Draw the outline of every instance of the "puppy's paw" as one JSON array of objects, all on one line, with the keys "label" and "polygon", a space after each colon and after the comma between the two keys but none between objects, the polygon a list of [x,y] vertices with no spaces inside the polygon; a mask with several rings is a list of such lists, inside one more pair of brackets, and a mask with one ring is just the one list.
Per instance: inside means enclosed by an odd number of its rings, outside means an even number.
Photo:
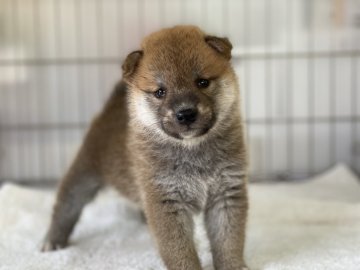
[{"label": "puppy's paw", "polygon": [[62,249],[66,247],[66,244],[53,242],[48,240],[45,240],[41,248],[41,252],[47,252],[54,251]]}]

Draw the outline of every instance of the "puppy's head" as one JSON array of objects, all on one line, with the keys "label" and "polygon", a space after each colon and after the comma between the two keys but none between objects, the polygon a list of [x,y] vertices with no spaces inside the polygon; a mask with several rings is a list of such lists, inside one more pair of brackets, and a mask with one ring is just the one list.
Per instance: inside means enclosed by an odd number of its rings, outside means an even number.
[{"label": "puppy's head", "polygon": [[163,30],[150,35],[143,41],[141,50],[130,53],[123,64],[123,80],[128,84],[130,91],[130,110],[131,116],[138,124],[151,130],[177,139],[184,140],[202,136],[226,121],[225,116],[237,98],[236,80],[230,63],[232,44],[225,38],[221,38],[205,35],[198,27],[188,26],[179,26]]}]

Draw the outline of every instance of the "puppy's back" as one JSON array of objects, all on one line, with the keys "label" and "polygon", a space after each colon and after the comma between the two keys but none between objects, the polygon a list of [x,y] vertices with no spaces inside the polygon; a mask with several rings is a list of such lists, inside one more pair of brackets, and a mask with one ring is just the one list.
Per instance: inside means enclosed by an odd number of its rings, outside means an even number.
[{"label": "puppy's back", "polygon": [[131,176],[129,170],[128,147],[126,146],[128,129],[127,87],[125,83],[119,82],[116,86],[101,112],[93,121],[89,129],[79,153],[78,160],[81,163],[86,162],[90,168],[96,172],[104,183],[113,185],[125,196],[134,201],[138,201],[138,196]]}]

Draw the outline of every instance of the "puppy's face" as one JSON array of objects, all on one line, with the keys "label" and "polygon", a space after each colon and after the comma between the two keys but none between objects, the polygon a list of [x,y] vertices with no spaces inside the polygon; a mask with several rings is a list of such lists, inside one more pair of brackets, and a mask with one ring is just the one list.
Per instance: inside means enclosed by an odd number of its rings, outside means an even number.
[{"label": "puppy's face", "polygon": [[142,125],[153,130],[158,133],[162,133],[177,139],[189,139],[201,136],[207,133],[220,121],[226,121],[221,118],[236,97],[236,87],[234,87],[234,76],[229,62],[231,48],[231,44],[225,39],[207,36],[197,28],[184,26],[163,30],[151,35],[143,41],[142,50],[129,55],[123,66],[124,78],[130,86],[130,108],[133,115]]}]

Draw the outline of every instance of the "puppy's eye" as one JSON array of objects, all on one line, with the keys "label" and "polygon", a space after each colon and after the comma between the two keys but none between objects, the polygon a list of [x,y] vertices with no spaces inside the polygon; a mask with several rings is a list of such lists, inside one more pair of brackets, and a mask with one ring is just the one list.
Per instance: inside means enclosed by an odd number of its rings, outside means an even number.
[{"label": "puppy's eye", "polygon": [[196,80],[196,84],[198,88],[206,88],[210,85],[210,81],[207,79],[203,79],[201,78]]},{"label": "puppy's eye", "polygon": [[156,98],[160,99],[164,97],[166,94],[166,90],[162,88],[159,88],[154,94]]}]

